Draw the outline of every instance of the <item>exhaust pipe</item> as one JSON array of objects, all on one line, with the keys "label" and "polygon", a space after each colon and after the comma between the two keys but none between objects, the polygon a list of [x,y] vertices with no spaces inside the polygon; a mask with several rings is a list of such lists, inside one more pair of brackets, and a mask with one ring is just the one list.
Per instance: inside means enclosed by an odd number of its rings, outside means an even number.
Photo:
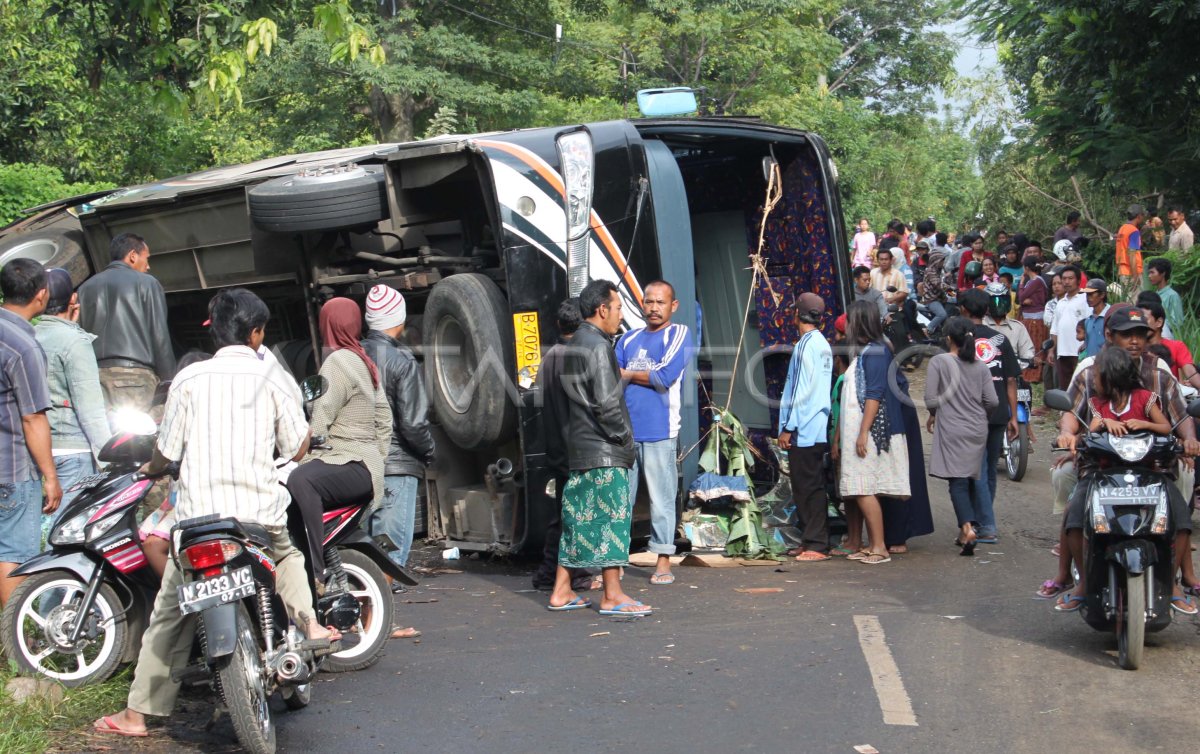
[{"label": "exhaust pipe", "polygon": [[281,655],[278,662],[277,676],[280,683],[285,684],[299,684],[307,682],[310,677],[309,667],[303,660],[299,654],[293,651],[288,651]]}]

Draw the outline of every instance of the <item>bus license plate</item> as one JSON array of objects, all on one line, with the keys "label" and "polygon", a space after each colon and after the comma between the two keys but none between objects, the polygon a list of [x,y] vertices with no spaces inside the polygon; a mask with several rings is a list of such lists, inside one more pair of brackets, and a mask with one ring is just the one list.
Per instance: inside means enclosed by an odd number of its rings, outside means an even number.
[{"label": "bus license plate", "polygon": [[184,584],[178,587],[178,595],[181,614],[185,615],[202,611],[213,606],[233,602],[255,594],[256,588],[249,565],[205,579]]}]

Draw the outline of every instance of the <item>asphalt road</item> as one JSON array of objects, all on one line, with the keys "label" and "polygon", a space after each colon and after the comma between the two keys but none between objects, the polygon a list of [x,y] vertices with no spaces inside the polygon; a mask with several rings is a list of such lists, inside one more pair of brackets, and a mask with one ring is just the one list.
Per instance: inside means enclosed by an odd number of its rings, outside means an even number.
[{"label": "asphalt road", "polygon": [[[957,556],[953,517],[943,483],[932,482],[937,534],[910,542],[912,552],[874,568],[844,561],[749,568],[679,568],[674,586],[650,587],[647,570],[630,568],[625,579],[629,592],[658,608],[653,617],[612,621],[589,611],[560,614],[545,611],[545,595],[529,591],[528,571],[521,565],[464,560],[452,565],[463,573],[435,575],[403,596],[416,604],[397,603],[397,621],[423,630],[420,642],[393,641],[378,666],[355,674],[321,677],[308,710],[276,716],[282,751],[378,751],[725,752],[740,751],[851,752],[863,745],[885,752],[1000,752],[1168,750],[1191,746],[1200,644],[1195,620],[1179,619],[1164,632],[1150,636],[1142,670],[1130,673],[1115,666],[1115,641],[1032,596],[1038,584],[1054,572],[1049,549],[1057,523],[1050,511],[1046,427],[1028,475],[1020,484],[1002,478],[997,509],[1002,539],[970,559]],[[193,695],[182,716],[138,748],[159,751],[237,751],[228,722],[200,731],[212,703]],[[80,752],[115,742],[83,735]],[[779,592],[747,593],[753,588],[778,588]]]}]

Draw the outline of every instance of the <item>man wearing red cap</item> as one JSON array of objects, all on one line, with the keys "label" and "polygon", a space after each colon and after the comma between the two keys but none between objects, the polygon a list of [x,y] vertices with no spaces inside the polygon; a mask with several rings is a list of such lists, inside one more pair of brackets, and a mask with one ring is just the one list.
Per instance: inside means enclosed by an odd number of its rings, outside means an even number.
[{"label": "man wearing red cap", "polygon": [[825,308],[824,300],[813,292],[804,292],[798,299],[796,306],[796,323],[801,336],[793,351],[785,384],[780,400],[779,421],[779,446],[788,453],[790,479],[799,525],[803,532],[803,548],[794,554],[798,562],[828,561],[829,538],[827,516],[827,503],[823,482],[823,460],[828,448],[828,428],[831,405],[832,352],[819,327]]}]

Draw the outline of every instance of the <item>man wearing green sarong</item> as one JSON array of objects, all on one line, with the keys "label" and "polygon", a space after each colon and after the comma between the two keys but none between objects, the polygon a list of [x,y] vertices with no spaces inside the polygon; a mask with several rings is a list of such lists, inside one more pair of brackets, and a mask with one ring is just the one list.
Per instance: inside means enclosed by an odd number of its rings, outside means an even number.
[{"label": "man wearing green sarong", "polygon": [[599,611],[601,615],[637,616],[650,614],[651,608],[623,593],[618,571],[628,560],[632,511],[629,496],[629,471],[635,458],[630,420],[612,340],[621,325],[622,301],[614,283],[601,279],[588,284],[580,294],[580,310],[584,319],[566,351],[559,388],[566,394],[569,409],[565,432],[570,472],[562,498],[562,533],[555,585],[547,608],[555,612],[590,608],[591,602],[572,592],[568,568],[600,568],[604,589]]}]

